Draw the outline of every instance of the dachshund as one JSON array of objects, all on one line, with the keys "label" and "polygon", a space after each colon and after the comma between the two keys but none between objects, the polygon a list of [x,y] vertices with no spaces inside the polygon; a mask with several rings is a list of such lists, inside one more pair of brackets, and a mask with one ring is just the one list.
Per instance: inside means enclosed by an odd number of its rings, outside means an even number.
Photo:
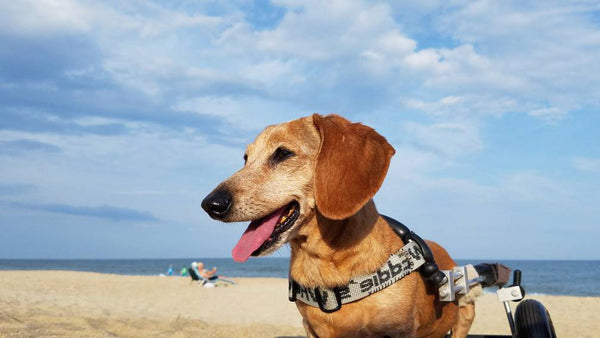
[{"label": "dachshund", "polygon": [[[379,214],[372,199],[383,183],[395,151],[385,138],[368,126],[350,122],[339,115],[313,115],[277,125],[269,126],[247,147],[242,168],[217,186],[202,202],[203,209],[214,219],[226,222],[251,222],[232,251],[234,261],[242,262],[253,256],[266,256],[288,242],[291,248],[290,278],[307,287],[333,288],[348,284],[353,277],[376,272],[391,255],[404,246],[403,242]],[[296,300],[308,337],[442,337],[451,330],[454,337],[466,337],[476,312],[473,302],[440,302],[436,287],[431,286],[418,272],[413,272],[390,286],[357,301],[345,304],[337,311],[330,313]],[[432,241],[426,241],[440,270],[451,270],[456,264],[442,247]]]}]

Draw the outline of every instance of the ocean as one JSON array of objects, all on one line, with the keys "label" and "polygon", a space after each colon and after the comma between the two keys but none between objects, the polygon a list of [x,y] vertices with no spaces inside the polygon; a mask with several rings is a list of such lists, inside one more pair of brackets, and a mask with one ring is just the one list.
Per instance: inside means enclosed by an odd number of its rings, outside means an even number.
[{"label": "ocean", "polygon": [[[228,258],[179,258],[177,259],[36,259],[0,259],[0,270],[59,270],[82,271],[128,275],[155,275],[166,274],[171,265],[174,271],[174,275],[178,275],[182,267],[189,267],[192,261],[202,261],[208,269],[216,266],[220,275],[232,277],[266,277],[287,278],[289,258],[269,258],[251,259],[244,263],[237,263]],[[503,264],[522,271],[522,284],[528,294],[568,295],[573,296],[600,296],[600,261],[563,261],[541,260],[498,260]],[[475,260],[456,260],[459,265],[482,262]],[[484,260],[490,262],[494,260]]]}]

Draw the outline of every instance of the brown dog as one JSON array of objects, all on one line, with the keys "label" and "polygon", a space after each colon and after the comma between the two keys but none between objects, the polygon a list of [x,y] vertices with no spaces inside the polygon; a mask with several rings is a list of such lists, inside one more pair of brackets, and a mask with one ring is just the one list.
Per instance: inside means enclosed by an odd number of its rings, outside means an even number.
[{"label": "brown dog", "polygon": [[[250,256],[261,256],[270,254],[285,243],[291,243],[290,277],[306,287],[330,288],[348,284],[351,278],[376,271],[385,263],[389,256],[399,250],[404,244],[377,211],[372,199],[382,184],[395,151],[385,138],[367,126],[352,123],[337,115],[322,116],[315,115],[266,128],[246,150],[244,167],[219,185],[203,201],[202,206],[213,218],[227,222],[252,221],[231,254],[236,261],[245,261]],[[386,336],[393,337],[443,337],[451,328],[454,336],[466,336],[474,317],[474,305],[470,302],[459,307],[457,303],[441,303],[437,296],[437,290],[426,283],[418,272],[414,272],[392,285],[363,299],[343,305],[339,311],[328,313],[296,300],[308,337]],[[427,242],[440,269],[448,270],[456,265],[444,249],[433,242]]]}]

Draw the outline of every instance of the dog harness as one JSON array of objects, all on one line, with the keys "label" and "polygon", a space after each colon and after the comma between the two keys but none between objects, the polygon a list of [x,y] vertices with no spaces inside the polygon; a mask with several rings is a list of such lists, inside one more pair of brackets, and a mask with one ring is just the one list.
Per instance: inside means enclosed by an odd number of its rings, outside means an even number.
[{"label": "dog harness", "polygon": [[310,288],[300,284],[289,277],[289,301],[299,300],[308,305],[320,308],[323,312],[330,313],[339,310],[343,304],[354,302],[386,288],[419,268],[424,278],[439,285],[444,283],[446,278],[434,262],[432,253],[426,243],[417,235],[401,223],[389,217],[381,215],[388,223],[405,244],[401,249],[391,255],[388,259],[378,270],[373,273],[363,275],[352,278],[347,285],[331,288],[324,288],[318,287]]}]

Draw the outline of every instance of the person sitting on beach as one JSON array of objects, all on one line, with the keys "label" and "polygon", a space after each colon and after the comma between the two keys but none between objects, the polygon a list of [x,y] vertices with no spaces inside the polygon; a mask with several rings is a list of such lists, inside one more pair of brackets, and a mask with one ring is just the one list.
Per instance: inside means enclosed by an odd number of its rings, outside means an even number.
[{"label": "person sitting on beach", "polygon": [[220,276],[216,275],[217,268],[215,267],[211,270],[210,271],[204,268],[204,264],[202,262],[198,262],[198,270],[201,276],[208,279],[209,280],[214,280],[220,278],[218,277]]},{"label": "person sitting on beach", "polygon": [[215,274],[217,270],[215,266],[211,271],[210,269],[210,271],[204,268],[204,264],[201,262],[192,262],[192,268],[196,271],[198,275],[210,281],[210,280],[214,280],[219,278],[219,276]]},{"label": "person sitting on beach", "polygon": [[204,268],[204,264],[201,262],[192,262],[189,272],[190,275],[194,281],[201,281],[204,287],[213,287],[220,283],[220,285],[230,285],[237,284],[237,282],[233,280],[225,279],[221,277],[216,274],[217,269],[214,266],[210,271]]}]

